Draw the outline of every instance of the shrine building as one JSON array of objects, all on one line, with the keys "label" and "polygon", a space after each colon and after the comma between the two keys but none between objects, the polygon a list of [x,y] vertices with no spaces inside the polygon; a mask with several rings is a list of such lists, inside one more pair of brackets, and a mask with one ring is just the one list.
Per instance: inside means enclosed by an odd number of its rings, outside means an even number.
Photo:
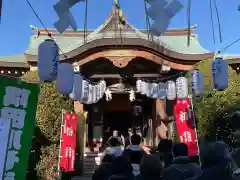
[{"label": "shrine building", "polygon": [[[185,73],[193,68],[196,63],[213,59],[214,53],[203,48],[199,42],[198,37],[195,33],[196,26],[191,27],[190,43],[189,47],[187,42],[188,32],[188,28],[176,28],[170,29],[163,35],[159,37],[152,37],[147,30],[137,29],[125,19],[125,23],[120,23],[115,8],[112,9],[104,23],[94,30],[89,30],[85,33],[83,29],[76,32],[72,30],[66,30],[63,34],[59,34],[56,29],[48,29],[52,37],[57,43],[61,49],[61,62],[73,63],[72,64],[76,73],[80,72],[86,78],[93,82],[97,82],[102,79],[106,81],[108,88],[112,91],[113,95],[112,100],[108,102],[104,99],[100,100],[97,104],[88,105],[84,105],[79,102],[75,102],[75,111],[78,112],[88,111],[86,141],[90,142],[96,140],[98,134],[102,135],[107,131],[108,127],[117,128],[130,129],[132,120],[138,118],[143,122],[148,122],[151,129],[151,133],[147,139],[154,143],[156,139],[167,138],[169,129],[168,127],[171,122],[173,114],[173,103],[167,100],[151,99],[136,93],[136,99],[133,103],[129,101],[129,89],[135,88],[136,80],[140,78],[150,82],[155,81],[163,81],[171,79],[174,80],[178,77],[179,72]],[[48,33],[43,28],[31,27],[35,34],[30,37],[29,46],[23,54],[0,57],[0,74],[9,75],[19,77],[28,71],[34,71],[37,69],[38,47],[45,39],[49,39]],[[224,55],[228,60],[229,64],[234,70],[239,71],[240,65],[240,56],[230,55]],[[141,107],[140,112],[135,112],[136,107]]]}]

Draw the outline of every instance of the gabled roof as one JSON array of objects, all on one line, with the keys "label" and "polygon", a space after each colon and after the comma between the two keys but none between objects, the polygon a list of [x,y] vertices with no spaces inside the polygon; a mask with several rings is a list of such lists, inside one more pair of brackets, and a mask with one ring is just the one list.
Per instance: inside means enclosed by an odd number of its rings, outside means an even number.
[{"label": "gabled roof", "polygon": [[[140,39],[148,41],[150,37],[147,30],[139,30],[134,27],[126,21],[126,25],[119,25],[118,21],[117,12],[117,8],[112,8],[104,24],[100,25],[97,29],[88,31],[87,44],[95,40],[104,39],[108,39],[118,37],[120,37],[120,32],[122,39],[126,38],[135,40]],[[190,46],[187,45],[187,40],[188,30],[187,28],[169,29],[163,36],[157,37],[153,37],[155,43],[161,46],[174,52],[193,55],[196,54],[205,54],[210,52],[202,47],[199,42],[197,35],[194,34],[194,31],[197,26],[193,26],[191,29],[191,37]],[[84,34],[82,29],[76,32],[69,30],[65,31],[63,34],[59,34],[55,29],[49,29],[53,37],[63,52],[67,54],[84,45]],[[37,54],[39,44],[48,38],[47,33],[44,29],[35,28],[34,30],[36,34],[32,36],[30,42],[29,47],[24,54],[32,56],[28,59],[35,61],[33,56],[36,56]]]}]

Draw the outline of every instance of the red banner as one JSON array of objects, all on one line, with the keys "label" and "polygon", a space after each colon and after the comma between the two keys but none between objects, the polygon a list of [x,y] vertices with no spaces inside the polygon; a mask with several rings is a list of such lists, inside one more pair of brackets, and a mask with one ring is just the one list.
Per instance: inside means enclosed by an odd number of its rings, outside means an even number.
[{"label": "red banner", "polygon": [[174,106],[174,114],[176,123],[176,127],[178,132],[178,137],[180,141],[181,142],[185,143],[188,147],[188,154],[189,156],[193,156],[198,155],[198,145],[196,136],[195,125],[194,119],[191,106],[191,102],[189,98],[188,98],[184,100],[177,100],[176,104]]},{"label": "red banner", "polygon": [[65,172],[75,171],[74,170],[75,158],[76,140],[77,127],[78,119],[76,114],[70,113],[64,113],[63,116],[62,133],[60,158],[60,169]]}]

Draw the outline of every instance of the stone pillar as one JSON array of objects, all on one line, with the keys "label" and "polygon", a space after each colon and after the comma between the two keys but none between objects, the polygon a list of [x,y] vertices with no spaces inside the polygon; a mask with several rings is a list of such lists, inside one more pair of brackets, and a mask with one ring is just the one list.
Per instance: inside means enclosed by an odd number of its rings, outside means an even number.
[{"label": "stone pillar", "polygon": [[158,99],[154,101],[153,110],[153,130],[154,141],[155,145],[157,145],[159,141],[159,140],[163,139],[167,139],[168,137],[168,116],[166,110],[166,100],[162,100]]}]

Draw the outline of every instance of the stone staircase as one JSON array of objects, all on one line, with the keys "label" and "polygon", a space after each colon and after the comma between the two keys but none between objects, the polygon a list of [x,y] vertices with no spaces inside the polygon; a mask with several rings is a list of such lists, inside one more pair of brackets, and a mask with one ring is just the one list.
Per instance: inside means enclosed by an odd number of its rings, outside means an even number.
[{"label": "stone staircase", "polygon": [[88,152],[84,154],[83,165],[83,175],[81,176],[75,177],[71,179],[73,180],[91,180],[92,178],[92,176],[95,170],[98,166],[100,162],[100,155],[96,152]]}]

